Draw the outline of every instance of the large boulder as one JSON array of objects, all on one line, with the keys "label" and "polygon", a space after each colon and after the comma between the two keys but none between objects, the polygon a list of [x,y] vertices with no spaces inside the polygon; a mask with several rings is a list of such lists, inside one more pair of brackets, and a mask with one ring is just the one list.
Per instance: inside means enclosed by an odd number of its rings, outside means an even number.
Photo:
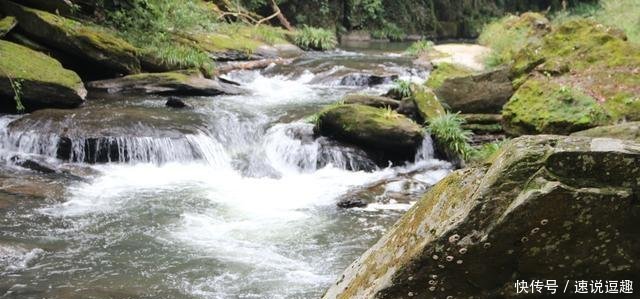
[{"label": "large boulder", "polygon": [[1,112],[14,112],[16,108],[15,94],[18,90],[18,97],[27,111],[49,107],[66,108],[78,107],[84,100],[87,92],[79,76],[72,71],[63,68],[59,62],[44,54],[10,42],[0,40],[0,97],[5,98],[0,108]]},{"label": "large boulder", "polygon": [[465,77],[474,74],[474,71],[472,70],[457,64],[448,63],[444,62],[444,63],[435,64],[434,68],[429,75],[426,85],[430,88],[434,90],[440,88],[445,81],[445,80],[454,78],[459,77]]},{"label": "large boulder", "polygon": [[17,21],[14,17],[10,16],[0,19],[0,38],[3,37],[9,32],[17,25]]},{"label": "large boulder", "polygon": [[362,148],[372,155],[379,162],[383,164],[387,161],[401,162],[413,159],[417,150],[423,141],[425,134],[422,128],[410,119],[391,110],[375,108],[357,104],[351,105],[340,105],[329,107],[320,113],[315,130],[319,135],[330,137],[342,142],[356,145]]},{"label": "large boulder", "polygon": [[200,71],[175,71],[177,72],[154,73],[145,73],[125,76],[120,78],[96,81],[87,83],[87,87],[91,90],[95,90],[104,91],[110,93],[121,93],[163,94],[203,95],[239,94],[244,93],[242,89],[234,85],[216,80],[205,78]]},{"label": "large boulder", "polygon": [[[637,224],[640,208],[638,201],[640,182],[640,144],[620,140],[551,136],[530,136],[516,139],[509,143],[489,166],[464,169],[453,173],[436,185],[400,219],[394,227],[345,271],[326,293],[323,298],[513,298],[517,296],[514,286],[517,281],[556,280],[561,297],[575,298],[575,280],[640,280],[640,248],[637,237],[640,229]],[[570,283],[567,293],[562,294],[566,281]],[[586,296],[598,299],[600,295]]]},{"label": "large boulder", "polygon": [[71,19],[43,11],[25,7],[6,0],[0,0],[0,10],[6,14],[15,16],[19,23],[18,27],[38,41],[49,46],[81,58],[116,73],[128,74],[140,72],[140,63],[136,55],[138,50],[125,41],[106,31]]},{"label": "large boulder", "polygon": [[345,96],[341,101],[345,104],[359,104],[379,108],[384,108],[397,109],[400,105],[400,101],[390,98],[381,96],[377,96],[364,94],[350,94]]},{"label": "large boulder", "polygon": [[446,111],[438,98],[434,92],[430,89],[418,86],[412,86],[413,90],[412,95],[412,99],[416,109],[421,121],[426,122],[434,118],[444,115]]},{"label": "large boulder", "polygon": [[633,140],[640,143],[640,122],[626,122],[624,123],[608,126],[604,126],[598,127],[583,131],[577,132],[572,134],[573,136],[594,137],[605,137],[619,139],[629,140]]},{"label": "large boulder", "polygon": [[514,91],[507,69],[499,69],[480,74],[454,77],[445,79],[440,86],[435,91],[441,101],[450,107],[451,111],[466,113],[499,113],[504,105],[510,98],[513,95]]},{"label": "large boulder", "polygon": [[521,86],[504,108],[502,112],[506,132],[512,135],[537,134],[568,134],[605,124],[609,121],[609,117],[605,110],[595,99],[581,91],[565,86],[554,83],[544,78],[539,79],[531,79]]},{"label": "large boulder", "polygon": [[[627,41],[627,37],[620,30],[602,25],[589,20],[572,20],[559,25],[543,38],[540,43],[528,45],[515,55],[512,65],[512,76],[515,85],[525,87],[524,91],[518,91],[512,100],[522,101],[522,95],[532,98],[526,103],[540,106],[548,104],[547,96],[558,98],[557,92],[576,94],[581,94],[583,98],[591,98],[590,102],[596,101],[609,116],[605,124],[612,124],[622,120],[631,121],[640,121],[640,47]],[[528,111],[530,118],[547,118],[545,109],[537,111]],[[532,86],[538,88],[537,94],[531,93]],[[588,110],[577,113],[582,115],[589,114]],[[540,131],[544,133],[553,133],[553,131]],[[592,105],[587,105],[586,109],[591,109]],[[592,122],[585,118],[584,122]]]}]

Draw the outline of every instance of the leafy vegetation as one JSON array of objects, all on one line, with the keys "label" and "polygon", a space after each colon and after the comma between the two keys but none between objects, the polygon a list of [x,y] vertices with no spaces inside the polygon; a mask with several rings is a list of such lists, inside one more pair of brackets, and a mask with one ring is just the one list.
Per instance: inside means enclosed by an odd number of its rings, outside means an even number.
[{"label": "leafy vegetation", "polygon": [[410,82],[406,80],[402,80],[398,79],[399,80],[395,80],[392,89],[393,92],[399,95],[403,98],[409,97],[412,95],[411,86],[411,82]]},{"label": "leafy vegetation", "polygon": [[509,140],[505,139],[484,144],[474,149],[470,158],[470,161],[480,163],[486,162],[491,160],[502,148]]},{"label": "leafy vegetation", "polygon": [[329,50],[335,48],[337,44],[337,40],[335,34],[327,29],[311,27],[305,25],[295,34],[294,41],[296,45],[303,49],[308,50]]},{"label": "leafy vegetation", "polygon": [[432,119],[428,125],[428,131],[432,134],[442,147],[451,153],[456,154],[465,160],[469,159],[475,151],[469,143],[472,132],[462,129],[462,125],[466,122],[459,114],[447,113],[443,115]]},{"label": "leafy vegetation", "polygon": [[401,41],[406,38],[406,34],[403,29],[397,26],[396,24],[385,21],[381,28],[372,31],[371,34],[373,38],[378,39],[388,39],[391,41]]},{"label": "leafy vegetation", "polygon": [[23,95],[22,86],[22,80],[20,79],[15,79],[10,81],[12,89],[13,89],[14,93],[14,100],[16,103],[16,112],[21,113],[25,111],[25,107],[22,103],[22,93]]},{"label": "leafy vegetation", "polygon": [[433,48],[435,44],[431,41],[426,40],[423,40],[415,42],[404,52],[407,54],[413,56],[420,56],[420,55],[429,53]]}]

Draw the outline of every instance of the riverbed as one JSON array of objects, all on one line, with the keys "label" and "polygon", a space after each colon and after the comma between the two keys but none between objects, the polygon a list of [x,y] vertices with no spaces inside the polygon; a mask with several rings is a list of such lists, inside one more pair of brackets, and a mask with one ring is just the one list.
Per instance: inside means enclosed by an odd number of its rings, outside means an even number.
[{"label": "riverbed", "polygon": [[[64,182],[61,191],[45,200],[3,192],[0,208],[0,298],[318,298],[354,259],[371,246],[420,195],[448,173],[452,165],[434,158],[430,140],[426,140],[415,160],[402,165],[375,166],[360,150],[314,136],[310,116],[351,92],[382,94],[391,87],[392,77],[423,82],[429,72],[414,68],[409,58],[385,50],[365,51],[352,50],[308,54],[285,66],[271,66],[261,71],[236,71],[225,76],[248,91],[244,95],[212,97],[181,97],[192,109],[177,112],[164,107],[166,96],[121,96],[93,94],[83,108],[54,117],[46,114],[36,118],[2,116],[0,139],[3,172],[25,179],[40,176],[14,166],[10,158],[18,155],[42,161],[58,169],[80,168],[86,170],[79,180],[51,173],[44,181]],[[340,209],[335,204],[344,197],[358,197],[361,191],[375,185],[375,201],[360,209]],[[107,135],[118,153],[98,159],[100,149],[84,146],[97,135]],[[60,160],[59,132],[64,126],[71,148],[69,161]],[[406,195],[407,201],[397,201],[397,193]],[[371,75],[382,78],[371,85]],[[145,114],[144,120],[130,117]]]}]

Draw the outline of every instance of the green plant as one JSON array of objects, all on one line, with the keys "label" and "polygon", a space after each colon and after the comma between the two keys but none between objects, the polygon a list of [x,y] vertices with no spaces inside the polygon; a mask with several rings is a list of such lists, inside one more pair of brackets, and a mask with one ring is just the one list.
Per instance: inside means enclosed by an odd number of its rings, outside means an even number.
[{"label": "green plant", "polygon": [[475,162],[485,162],[489,160],[496,155],[507,142],[509,140],[505,139],[484,144],[479,147],[474,149],[471,156],[471,160]]},{"label": "green plant", "polygon": [[478,39],[478,43],[488,46],[493,50],[485,58],[484,64],[490,69],[510,62],[512,58],[522,47],[526,46],[529,30],[528,26],[519,26],[513,23],[518,21],[516,16],[508,16],[486,25]]},{"label": "green plant", "polygon": [[321,28],[317,28],[304,25],[294,36],[294,43],[303,49],[308,50],[319,50],[323,51],[332,49],[337,46],[337,41],[336,37],[334,33],[326,29]]},{"label": "green plant", "polygon": [[401,116],[394,110],[390,108],[392,107],[386,106],[384,109],[383,117],[388,120],[397,119]]},{"label": "green plant", "polygon": [[474,150],[469,143],[470,141],[471,132],[466,130],[462,129],[462,125],[465,123],[464,119],[457,114],[449,113],[444,114],[444,115],[431,119],[428,125],[428,130],[434,137],[440,146],[450,153],[457,155],[466,161],[473,154]]},{"label": "green plant", "polygon": [[403,98],[409,97],[412,95],[411,86],[411,82],[406,80],[401,80],[399,79],[394,81],[392,89],[393,92],[399,95]]},{"label": "green plant", "polygon": [[15,80],[10,80],[11,86],[14,92],[14,100],[16,103],[16,112],[21,113],[25,111],[25,108],[22,103],[22,97],[23,93],[22,88],[22,83],[23,83],[21,79],[13,79]]},{"label": "green plant", "polygon": [[421,41],[414,42],[410,47],[405,50],[405,53],[412,56],[419,56],[427,53],[434,49],[433,48],[435,44],[431,41],[425,40],[419,40]]},{"label": "green plant", "polygon": [[372,37],[376,39],[388,39],[392,41],[401,41],[406,38],[406,34],[403,29],[399,27],[393,23],[384,21],[382,27],[371,32]]}]

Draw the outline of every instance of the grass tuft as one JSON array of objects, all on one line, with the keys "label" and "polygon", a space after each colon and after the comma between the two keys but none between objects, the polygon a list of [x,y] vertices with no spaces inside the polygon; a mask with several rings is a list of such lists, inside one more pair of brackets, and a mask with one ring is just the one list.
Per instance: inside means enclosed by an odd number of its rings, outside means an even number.
[{"label": "grass tuft", "polygon": [[426,54],[433,50],[433,48],[435,44],[431,41],[426,40],[423,40],[415,42],[409,47],[405,51],[406,54],[412,56],[420,56],[424,54]]},{"label": "grass tuft", "polygon": [[461,128],[465,121],[459,114],[447,113],[443,115],[432,119],[428,125],[428,130],[434,137],[440,145],[450,153],[455,154],[465,160],[469,159],[472,155],[474,151],[473,147],[469,144],[472,132]]}]

